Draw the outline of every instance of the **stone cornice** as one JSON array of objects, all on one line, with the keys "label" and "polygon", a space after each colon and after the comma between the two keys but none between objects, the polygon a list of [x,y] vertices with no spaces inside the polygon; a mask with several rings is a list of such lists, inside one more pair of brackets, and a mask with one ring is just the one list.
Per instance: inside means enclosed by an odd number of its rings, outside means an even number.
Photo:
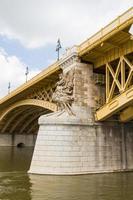
[{"label": "stone cornice", "polygon": [[80,58],[78,56],[78,46],[76,46],[72,47],[70,50],[69,48],[59,62],[60,69],[61,67],[63,70],[68,67],[72,65],[72,64],[76,62],[80,62]]}]

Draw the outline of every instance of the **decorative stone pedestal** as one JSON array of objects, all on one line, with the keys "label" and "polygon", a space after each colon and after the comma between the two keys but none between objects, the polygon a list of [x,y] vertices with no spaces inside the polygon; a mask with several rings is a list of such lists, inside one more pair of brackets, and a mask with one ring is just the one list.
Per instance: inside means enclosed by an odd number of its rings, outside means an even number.
[{"label": "decorative stone pedestal", "polygon": [[132,124],[128,124],[124,126],[117,123],[113,123],[95,124],[90,120],[86,118],[88,111],[81,108],[76,116],[69,116],[66,112],[62,113],[58,112],[54,114],[42,116],[39,120],[40,127],[37,138],[32,160],[30,168],[29,173],[42,174],[70,175],[79,174],[112,172],[117,171],[125,171],[133,170],[133,139],[132,134],[133,126]]},{"label": "decorative stone pedestal", "polygon": [[29,172],[31,173],[44,174],[80,174],[88,172],[88,161],[90,164],[90,160],[88,160],[88,155],[86,151],[88,147],[88,140],[90,140],[88,133],[88,124],[91,123],[90,119],[87,119],[88,112],[90,112],[83,108],[74,107],[73,111],[77,113],[76,116],[70,115],[65,112],[59,112],[52,114],[42,116],[39,120],[40,128],[38,134],[34,152],[31,165]]},{"label": "decorative stone pedestal", "polygon": [[133,139],[132,134],[133,126],[132,124],[128,124],[124,126],[120,124],[108,122],[103,124],[95,124],[92,119],[88,119],[87,117],[91,111],[76,107],[72,110],[77,113],[76,116],[69,116],[66,112],[62,113],[58,112],[53,114],[45,115],[40,117],[39,122],[40,126],[37,138],[32,160],[30,168],[29,173],[40,174],[72,175],[79,174],[95,173],[99,173],[119,171],[128,171],[133,169]]}]

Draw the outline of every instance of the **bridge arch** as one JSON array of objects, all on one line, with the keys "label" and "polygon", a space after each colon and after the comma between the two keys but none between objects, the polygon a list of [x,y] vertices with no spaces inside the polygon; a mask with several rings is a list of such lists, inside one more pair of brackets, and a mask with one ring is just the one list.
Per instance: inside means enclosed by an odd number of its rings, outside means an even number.
[{"label": "bridge arch", "polygon": [[1,133],[4,134],[4,133],[9,134],[22,134],[20,135],[27,134],[37,134],[39,126],[38,125],[38,118],[42,115],[52,112],[54,112],[57,110],[57,106],[54,103],[46,101],[34,99],[27,99],[25,100],[19,101],[10,106],[6,109],[0,114],[0,119]]},{"label": "bridge arch", "polygon": [[53,112],[54,112],[58,109],[57,108],[56,104],[51,102],[42,100],[31,99],[27,99],[25,100],[19,101],[14,104],[13,105],[9,107],[1,113],[0,117],[0,121],[10,112],[16,108],[20,107],[21,106],[28,106],[32,105],[30,106],[35,106],[50,110]]}]

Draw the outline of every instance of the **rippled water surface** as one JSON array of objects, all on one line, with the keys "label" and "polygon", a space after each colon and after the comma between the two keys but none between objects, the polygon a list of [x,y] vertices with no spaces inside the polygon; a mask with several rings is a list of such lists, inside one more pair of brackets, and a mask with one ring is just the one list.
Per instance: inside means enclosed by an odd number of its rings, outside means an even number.
[{"label": "rippled water surface", "polygon": [[0,200],[133,200],[133,173],[126,173],[104,174],[91,175],[73,176],[51,176],[29,175],[26,172],[29,167],[33,149],[31,148],[24,148],[20,149],[16,148],[2,147],[4,148],[0,148]]}]

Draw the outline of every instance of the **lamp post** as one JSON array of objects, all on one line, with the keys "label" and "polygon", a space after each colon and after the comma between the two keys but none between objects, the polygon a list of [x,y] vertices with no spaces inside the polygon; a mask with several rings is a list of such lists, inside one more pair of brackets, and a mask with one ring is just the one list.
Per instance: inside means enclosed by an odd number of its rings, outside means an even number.
[{"label": "lamp post", "polygon": [[8,86],[8,94],[10,94],[11,84],[9,81]]},{"label": "lamp post", "polygon": [[26,78],[26,83],[28,80],[29,69],[27,65],[25,74]]},{"label": "lamp post", "polygon": [[59,57],[60,55],[59,52],[60,54],[60,50],[62,47],[61,46],[60,39],[58,39],[56,48],[57,54],[57,61],[59,61]]}]

